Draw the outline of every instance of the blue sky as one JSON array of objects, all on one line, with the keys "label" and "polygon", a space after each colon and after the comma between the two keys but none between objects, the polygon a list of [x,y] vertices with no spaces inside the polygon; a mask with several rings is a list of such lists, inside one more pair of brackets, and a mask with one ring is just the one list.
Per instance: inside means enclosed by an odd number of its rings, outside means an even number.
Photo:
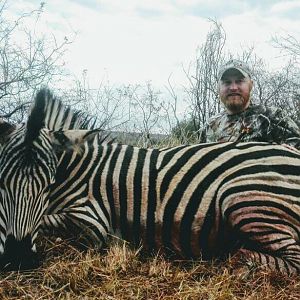
[{"label": "blue sky", "polygon": [[[252,0],[245,1],[239,0],[218,1],[213,0],[68,0],[45,0],[45,11],[40,21],[38,30],[47,34],[53,34],[59,39],[76,32],[76,38],[66,54],[65,58],[68,68],[79,77],[83,69],[87,69],[90,82],[95,87],[106,79],[113,83],[143,83],[150,80],[157,86],[162,86],[166,84],[170,73],[175,84],[184,84],[185,77],[182,68],[195,58],[197,46],[203,43],[211,25],[207,18],[215,18],[222,23],[227,35],[227,48],[234,52],[240,52],[241,48],[254,45],[256,53],[267,60],[271,67],[278,68],[284,63],[285,58],[269,44],[271,37],[277,34],[290,34],[300,40],[300,1]],[[40,2],[35,0],[9,0],[9,12],[12,17],[22,12],[37,8]]]}]

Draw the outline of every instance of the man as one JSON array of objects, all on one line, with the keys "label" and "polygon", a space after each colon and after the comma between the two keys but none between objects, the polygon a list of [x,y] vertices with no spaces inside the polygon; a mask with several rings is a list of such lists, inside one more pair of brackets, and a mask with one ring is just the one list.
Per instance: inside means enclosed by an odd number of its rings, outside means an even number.
[{"label": "man", "polygon": [[254,105],[251,102],[251,93],[253,86],[253,82],[251,78],[251,72],[245,63],[237,60],[229,60],[220,70],[218,78],[218,90],[220,99],[225,107],[225,111],[213,117],[209,120],[207,125],[201,134],[201,142],[213,142],[238,141],[257,141],[283,143],[293,146],[300,149],[300,129],[298,125],[281,110],[277,108],[267,107],[260,105]]}]

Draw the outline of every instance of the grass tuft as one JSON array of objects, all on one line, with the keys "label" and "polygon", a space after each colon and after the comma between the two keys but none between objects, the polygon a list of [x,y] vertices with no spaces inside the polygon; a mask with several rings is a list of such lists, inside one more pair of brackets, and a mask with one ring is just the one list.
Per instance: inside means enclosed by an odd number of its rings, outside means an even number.
[{"label": "grass tuft", "polygon": [[166,259],[160,254],[150,257],[145,257],[139,249],[131,249],[126,242],[111,245],[105,253],[100,253],[95,250],[80,251],[66,242],[43,239],[39,242],[39,249],[43,254],[43,263],[38,269],[26,272],[8,272],[0,274],[0,299],[156,299],[208,299],[213,300],[246,299],[269,300],[300,299],[300,284],[299,277],[289,277],[278,273],[259,270],[250,272],[243,269],[239,271],[234,270],[230,260],[223,262],[188,261],[180,260],[171,261]]}]

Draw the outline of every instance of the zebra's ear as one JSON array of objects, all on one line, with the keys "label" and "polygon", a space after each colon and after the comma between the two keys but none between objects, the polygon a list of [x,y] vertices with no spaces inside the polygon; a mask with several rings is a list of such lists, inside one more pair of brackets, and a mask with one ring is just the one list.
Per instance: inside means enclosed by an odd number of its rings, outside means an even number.
[{"label": "zebra's ear", "polygon": [[13,131],[15,130],[16,126],[10,123],[3,121],[5,120],[0,119],[0,144],[4,144],[5,142]]},{"label": "zebra's ear", "polygon": [[73,150],[78,149],[76,148],[84,143],[84,142],[89,141],[94,139],[95,137],[101,130],[97,129],[93,129],[95,130],[66,130],[52,131],[50,132],[53,146],[55,149],[55,151],[62,152],[62,151]]}]

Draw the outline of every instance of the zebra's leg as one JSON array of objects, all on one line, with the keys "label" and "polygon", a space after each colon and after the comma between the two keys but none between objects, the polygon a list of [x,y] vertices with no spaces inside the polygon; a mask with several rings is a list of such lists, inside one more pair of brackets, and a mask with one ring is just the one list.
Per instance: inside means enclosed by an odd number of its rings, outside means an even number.
[{"label": "zebra's leg", "polygon": [[293,214],[288,214],[289,211],[278,206],[268,207],[265,202],[265,206],[258,207],[258,202],[252,201],[248,203],[235,202],[235,204],[225,210],[224,215],[227,220],[229,226],[232,230],[233,235],[242,242],[243,248],[237,251],[236,260],[249,266],[259,266],[263,268],[275,271],[279,271],[288,275],[300,273],[300,258],[299,229],[299,225]]},{"label": "zebra's leg", "polygon": [[70,240],[74,241],[77,245],[85,248],[90,247],[100,249],[105,244],[109,227],[107,226],[108,222],[104,222],[103,220],[96,219],[92,214],[84,212],[69,212],[63,212],[58,214],[44,215],[42,220],[41,229],[42,233],[48,235],[59,237]]},{"label": "zebra's leg", "polygon": [[[244,248],[240,249],[235,253],[234,258],[234,265],[239,266],[246,266],[250,269],[262,268],[268,270],[275,271],[279,271],[288,275],[299,274],[300,272],[300,247],[294,240],[290,239],[289,241],[291,244],[279,250],[273,249],[273,251],[267,248],[264,248],[260,250],[251,250]],[[270,251],[269,253],[266,251]]]}]

